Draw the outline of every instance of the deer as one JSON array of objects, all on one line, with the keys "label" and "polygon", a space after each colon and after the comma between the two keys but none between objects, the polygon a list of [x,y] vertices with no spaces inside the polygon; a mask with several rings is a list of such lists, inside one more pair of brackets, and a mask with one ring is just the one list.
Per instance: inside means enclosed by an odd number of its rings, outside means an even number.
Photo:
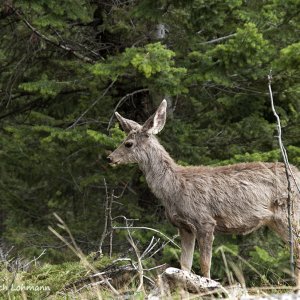
[{"label": "deer", "polygon": [[[288,183],[284,164],[279,162],[260,162],[240,163],[224,166],[182,166],[177,164],[160,143],[156,136],[165,126],[167,115],[167,101],[163,100],[153,115],[142,125],[132,120],[123,117],[115,111],[116,118],[127,135],[121,145],[107,157],[108,162],[113,165],[136,163],[144,174],[147,184],[152,192],[164,205],[166,218],[178,229],[181,243],[181,254],[180,261],[181,269],[191,273],[195,244],[197,240],[200,252],[200,269],[203,277],[210,278],[213,242],[215,234],[219,233],[243,235],[253,232],[263,226],[267,226],[277,234],[286,244],[290,241],[288,226],[287,208],[288,194],[287,189]],[[300,211],[300,198],[296,191],[296,182],[290,184],[293,198],[293,226],[299,227]],[[300,287],[300,248],[296,231],[293,230],[294,237],[295,263],[295,272],[296,286]],[[291,166],[296,181],[300,185],[300,172],[296,167]]]}]

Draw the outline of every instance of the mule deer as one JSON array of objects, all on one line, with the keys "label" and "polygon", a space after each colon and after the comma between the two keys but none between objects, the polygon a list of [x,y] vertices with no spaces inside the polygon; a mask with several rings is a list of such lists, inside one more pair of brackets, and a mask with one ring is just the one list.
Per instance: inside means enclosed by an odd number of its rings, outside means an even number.
[{"label": "mule deer", "polygon": [[[227,166],[213,167],[199,166],[184,167],[176,164],[159,142],[155,136],[163,129],[166,121],[166,114],[167,102],[163,100],[156,112],[142,125],[123,117],[116,112],[116,116],[123,129],[128,135],[122,144],[112,153],[107,158],[112,165],[132,163],[137,163],[142,171],[151,190],[163,203],[167,218],[179,231],[182,249],[180,263],[183,270],[191,271],[195,240],[197,239],[201,254],[200,265],[202,275],[210,278],[212,247],[215,232],[234,234],[247,234],[265,225],[274,230],[285,242],[289,242],[287,215],[287,182],[284,165],[280,163],[241,163]],[[295,236],[296,268],[297,285],[300,285],[300,248]],[[294,193],[293,205],[294,209],[293,220],[298,224],[300,213],[299,207],[300,199],[299,194]],[[296,180],[300,183],[300,173],[296,168],[292,167]],[[293,182],[292,189],[296,190]]]}]

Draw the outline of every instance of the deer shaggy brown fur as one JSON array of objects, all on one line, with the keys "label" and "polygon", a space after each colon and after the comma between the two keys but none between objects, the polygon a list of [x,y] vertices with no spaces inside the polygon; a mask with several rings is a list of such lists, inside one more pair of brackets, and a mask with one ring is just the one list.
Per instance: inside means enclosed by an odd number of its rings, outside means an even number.
[{"label": "deer shaggy brown fur", "polygon": [[[161,131],[165,125],[167,104],[164,100],[155,113],[142,125],[122,117],[116,112],[116,116],[122,127],[128,135],[124,141],[108,158],[111,164],[137,163],[144,174],[147,182],[154,195],[162,201],[168,220],[179,229],[182,249],[181,256],[181,269],[191,271],[195,240],[197,240],[200,250],[200,265],[203,276],[210,278],[212,248],[214,233],[247,234],[265,225],[275,231],[285,242],[289,241],[287,211],[287,182],[284,165],[280,163],[243,163],[218,167],[208,167],[202,166],[184,167],[176,164],[157,139],[155,135]],[[300,199],[292,182],[293,208],[293,223],[294,229],[298,229],[300,213],[299,207]],[[296,277],[297,285],[300,286],[300,250],[297,236],[295,236],[296,268]],[[300,185],[300,173],[296,168],[292,167],[296,180]]]}]

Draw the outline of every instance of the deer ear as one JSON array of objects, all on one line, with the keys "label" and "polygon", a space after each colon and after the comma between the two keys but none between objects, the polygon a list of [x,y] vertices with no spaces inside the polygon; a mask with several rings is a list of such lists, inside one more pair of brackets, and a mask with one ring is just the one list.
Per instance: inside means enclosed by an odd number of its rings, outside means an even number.
[{"label": "deer ear", "polygon": [[158,134],[163,128],[165,124],[166,120],[166,115],[167,101],[164,99],[156,111],[144,124],[142,130],[147,132],[149,134]]},{"label": "deer ear", "polygon": [[137,130],[141,128],[142,126],[136,122],[122,117],[118,112],[115,112],[115,115],[124,131],[127,133],[129,133],[132,129]]}]

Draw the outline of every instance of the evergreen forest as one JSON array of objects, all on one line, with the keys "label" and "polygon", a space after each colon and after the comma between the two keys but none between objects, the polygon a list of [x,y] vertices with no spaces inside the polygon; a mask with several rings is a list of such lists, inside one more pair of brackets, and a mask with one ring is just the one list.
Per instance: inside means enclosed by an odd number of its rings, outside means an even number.
[{"label": "evergreen forest", "polygon": [[[50,0],[1,0],[0,13],[0,299],[104,299],[111,297],[110,291],[84,289],[77,292],[70,292],[73,283],[112,264],[121,268],[129,262],[121,258],[129,258],[137,265],[137,252],[145,254],[142,263],[149,278],[154,278],[162,270],[153,268],[162,265],[179,267],[180,249],[172,244],[181,245],[176,230],[166,219],[163,206],[149,190],[144,176],[136,164],[110,167],[106,157],[121,143],[125,136],[114,115],[117,110],[124,117],[142,124],[154,112],[164,98],[168,101],[168,115],[165,128],[157,138],[178,164],[216,166],[255,161],[277,162],[282,160],[278,144],[276,121],[271,108],[267,76],[272,75],[272,87],[275,106],[281,120],[283,142],[291,164],[300,167],[300,0]],[[220,235],[215,237],[211,273],[213,278],[226,286],[238,283],[248,288],[261,287],[288,287],[293,285],[289,270],[289,247],[267,228],[263,228],[246,236]],[[12,291],[12,285],[50,286],[50,291]],[[199,252],[195,251],[193,269],[199,275]],[[139,285],[138,276],[127,284],[132,289]]]}]

